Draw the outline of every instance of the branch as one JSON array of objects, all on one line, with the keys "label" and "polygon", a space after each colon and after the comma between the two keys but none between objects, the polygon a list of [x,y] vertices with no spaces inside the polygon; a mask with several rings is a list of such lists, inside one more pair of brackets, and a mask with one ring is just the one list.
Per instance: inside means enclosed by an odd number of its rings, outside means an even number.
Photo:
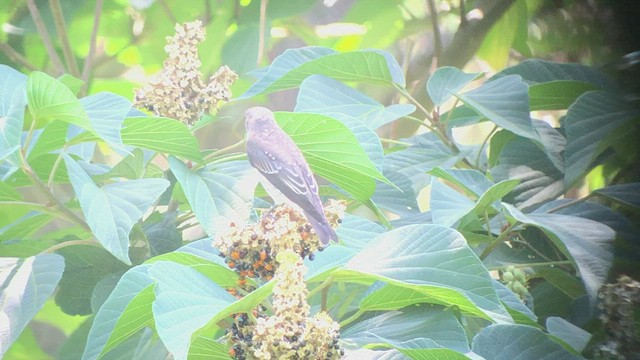
[{"label": "branch", "polygon": [[7,43],[0,43],[0,50],[12,61],[23,66],[31,71],[37,70],[37,68],[32,64],[21,54],[14,49]]},{"label": "branch", "polygon": [[83,94],[87,91],[89,77],[93,64],[93,59],[95,55],[96,48],[97,36],[103,3],[103,0],[97,0],[95,9],[94,14],[94,20],[93,27],[90,40],[90,46],[89,51],[85,60],[81,78],[83,82],[81,93]]},{"label": "branch", "polygon": [[266,13],[268,2],[268,0],[261,0],[260,5],[259,33],[259,38],[257,60],[257,66],[260,66],[264,54],[266,25]]},{"label": "branch", "polygon": [[50,37],[43,20],[36,5],[34,0],[26,0],[32,18],[41,37],[46,49],[49,56],[59,76],[65,72],[64,65],[56,52]]},{"label": "branch", "polygon": [[433,30],[434,34],[434,46],[435,50],[436,68],[440,60],[442,52],[442,46],[441,35],[438,23],[438,15],[434,0],[427,0],[431,17]]},{"label": "branch", "polygon": [[76,59],[73,54],[68,36],[61,6],[59,0],[50,0],[49,2],[53,17],[56,28],[57,34],[62,44],[63,53],[67,67],[72,75],[76,77],[80,77],[80,73]]}]

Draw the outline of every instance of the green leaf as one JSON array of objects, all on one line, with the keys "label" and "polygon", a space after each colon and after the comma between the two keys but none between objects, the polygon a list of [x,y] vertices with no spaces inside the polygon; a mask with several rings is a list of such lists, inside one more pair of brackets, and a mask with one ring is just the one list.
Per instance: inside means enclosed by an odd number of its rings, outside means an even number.
[{"label": "green leaf", "polygon": [[7,227],[0,230],[0,242],[11,240],[20,240],[28,238],[54,219],[53,215],[49,214],[36,214],[32,213],[25,216]]},{"label": "green leaf", "polygon": [[437,69],[429,78],[426,85],[426,89],[430,97],[436,106],[441,106],[455,94],[471,82],[480,76],[480,73],[465,73],[454,67],[446,66]]},{"label": "green leaf", "polygon": [[[25,91],[28,77],[5,65],[0,64],[0,154],[4,154],[0,160],[4,159],[20,147],[24,118],[24,113],[27,102]],[[9,158],[14,165],[18,165],[19,158],[16,153]]]},{"label": "green leaf", "polygon": [[520,181],[511,194],[505,198],[505,201],[512,203],[521,208],[525,208],[557,198],[564,192],[563,175],[551,161],[545,152],[532,141],[519,137],[514,137],[507,140],[497,160],[497,165],[490,170],[495,181],[516,180]]},{"label": "green leaf", "polygon": [[404,88],[405,83],[400,66],[390,54],[380,51],[361,51],[342,53],[337,53],[332,49],[320,47],[307,47],[296,49],[288,49],[278,56],[266,70],[261,72],[260,77],[239,99],[244,99],[262,94],[266,94],[298,86],[307,77],[314,74],[324,75],[342,81],[359,81],[390,85],[394,83]]},{"label": "green leaf", "polygon": [[430,207],[434,223],[451,227],[464,216],[473,210],[475,206],[475,202],[469,199],[455,190],[439,181],[435,180],[432,183],[430,202]]},{"label": "green leaf", "polygon": [[377,280],[400,287],[417,291],[431,298],[430,302],[447,306],[456,306],[466,313],[488,319],[504,319],[511,321],[505,310],[500,303],[492,284],[488,272],[482,263],[467,245],[463,236],[455,230],[439,225],[409,225],[392,230],[379,236],[365,249],[354,256],[346,265],[344,269],[336,271],[331,275],[337,278],[344,278],[361,283],[372,283]]},{"label": "green leaf", "polygon": [[611,245],[616,233],[604,224],[591,220],[568,215],[552,214],[524,214],[509,204],[502,204],[510,217],[522,223],[538,227],[546,233],[555,245],[564,255],[575,263],[580,273],[580,276],[592,303],[596,301],[598,290],[606,279],[613,257]]},{"label": "green leaf", "polygon": [[93,127],[98,135],[108,144],[116,149],[124,149],[121,133],[122,124],[132,107],[131,102],[125,98],[111,93],[103,92],[79,99]]},{"label": "green leaf", "polygon": [[580,359],[580,357],[572,354],[557,343],[552,340],[544,333],[540,330],[536,328],[524,325],[495,324],[486,327],[479,332],[474,338],[472,344],[472,349],[475,353],[488,359],[503,360],[547,359],[568,360]]},{"label": "green leaf", "polygon": [[[522,22],[527,22],[527,16],[526,11],[523,13],[519,11],[520,6],[514,4],[495,22],[484,38],[479,48],[475,54],[485,60],[494,69],[499,70],[505,67],[509,59],[509,54],[516,38],[518,30],[527,33],[529,29],[518,26]],[[521,0],[516,2],[524,5],[526,10],[525,0]]]},{"label": "green leaf", "polygon": [[186,125],[179,121],[167,118],[157,117],[128,117],[124,121],[121,133],[123,143],[127,145],[136,146],[185,158],[191,160],[198,161],[202,161],[202,156],[199,150],[198,142]]},{"label": "green leaf", "polygon": [[532,111],[545,110],[559,110],[566,109],[580,96],[585,92],[597,89],[594,85],[587,83],[569,80],[557,80],[544,83],[530,85],[529,89],[530,105]]},{"label": "green leaf", "polygon": [[54,120],[46,125],[40,134],[36,137],[34,137],[35,143],[28,154],[28,158],[29,162],[32,167],[31,160],[34,160],[42,155],[49,154],[64,147],[69,129],[70,125],[66,122],[59,120]]},{"label": "green leaf", "polygon": [[154,262],[149,271],[150,276],[157,281],[156,292],[156,299],[153,305],[153,313],[158,334],[167,348],[176,359],[186,359],[188,354],[191,335],[197,330],[207,324],[209,320],[219,312],[237,300],[223,288],[214,283],[198,272],[186,266],[164,261]]},{"label": "green leaf", "polygon": [[117,258],[126,263],[131,265],[128,253],[129,247],[129,233],[135,224],[169,185],[169,182],[163,179],[143,179],[112,183],[99,188],[89,176],[72,158],[65,154],[64,157],[71,183],[77,196],[87,222],[97,240],[110,252]]},{"label": "green leaf", "polygon": [[87,315],[92,314],[91,300],[96,284],[106,277],[112,274],[118,277],[127,270],[127,266],[110,254],[104,249],[98,247],[86,245],[87,246],[75,246],[64,248],[59,250],[59,254],[64,256],[66,266],[64,274],[60,281],[59,288],[56,294],[56,303],[66,314],[73,315]]},{"label": "green leaf", "polygon": [[608,198],[616,202],[632,207],[636,209],[640,208],[640,183],[629,183],[627,184],[621,184],[611,185],[594,191],[594,193]]},{"label": "green leaf", "polygon": [[0,305],[0,313],[3,317],[0,334],[0,342],[2,346],[0,350],[0,358],[5,353],[31,320],[42,307],[47,299],[52,295],[62,275],[65,266],[63,258],[56,254],[43,254],[24,259],[14,258],[3,258],[0,262],[0,278],[2,282],[0,289],[1,298]]},{"label": "green leaf", "polygon": [[124,274],[111,294],[100,308],[96,315],[87,339],[87,345],[82,356],[82,360],[96,360],[126,340],[145,327],[153,324],[153,318],[151,308],[154,298],[154,286],[153,281],[147,274],[150,265],[140,265],[130,270]]},{"label": "green leaf", "polygon": [[519,76],[509,75],[493,81],[489,81],[478,88],[462,94],[456,94],[457,97],[474,110],[499,126],[516,134],[540,143],[540,138],[533,125],[529,113],[530,113],[528,93],[528,87]]},{"label": "green leaf", "polygon": [[548,317],[546,320],[546,328],[550,334],[559,338],[572,347],[575,351],[579,353],[583,351],[587,345],[591,337],[590,333],[560,317]]},{"label": "green leaf", "polygon": [[488,80],[493,81],[509,75],[520,75],[524,81],[532,85],[537,84],[564,80],[580,82],[592,85],[600,89],[609,89],[615,87],[615,83],[596,68],[575,63],[560,63],[537,59],[527,59],[516,65],[503,70]]},{"label": "green leaf", "polygon": [[573,300],[574,300],[586,294],[581,282],[575,275],[567,273],[566,271],[558,268],[544,267],[536,269],[535,275],[543,278]]},{"label": "green leaf", "polygon": [[518,296],[504,285],[493,278],[492,282],[495,290],[499,297],[501,302],[507,309],[514,320],[518,323],[534,326],[538,326],[537,323],[538,318],[532,310],[524,304],[523,304]]},{"label": "green leaf", "polygon": [[597,156],[605,150],[600,146],[603,139],[615,129],[638,117],[640,113],[628,103],[619,97],[603,91],[592,91],[581,95],[568,110],[563,122],[567,142],[564,157],[567,165],[565,177],[565,187],[570,188],[588,172]]},{"label": "green leaf", "polygon": [[340,242],[350,249],[361,250],[368,246],[371,240],[386,231],[385,228],[379,224],[361,217],[360,217],[346,213],[342,219],[342,222],[336,231],[340,240]]},{"label": "green leaf", "polygon": [[[222,64],[225,64],[234,70],[237,74],[244,74],[255,68],[258,56],[260,27],[258,23],[244,23],[230,36],[226,37],[225,43],[220,51]],[[263,39],[265,43],[269,43],[269,34],[265,34],[267,38]]]},{"label": "green leaf", "polygon": [[220,343],[214,339],[204,336],[199,336],[193,339],[189,349],[188,358],[190,360],[233,360],[228,354],[229,350],[228,345]]},{"label": "green leaf", "polygon": [[409,342],[424,339],[431,340],[433,348],[447,348],[465,353],[470,350],[464,329],[457,319],[454,313],[437,306],[425,307],[411,307],[398,311],[386,312],[359,322],[341,331],[341,338],[362,348],[368,345],[385,343],[398,348],[406,348]]},{"label": "green leaf", "polygon": [[75,77],[75,76],[65,73],[65,74],[61,75],[57,80],[67,87],[74,95],[78,94],[81,88],[84,83],[81,79]]},{"label": "green leaf", "polygon": [[63,84],[59,81],[42,72],[37,71],[30,74],[27,84],[27,93],[29,108],[34,119],[39,122],[57,119],[72,124],[76,125],[90,132],[96,134],[80,102],[72,92]]},{"label": "green leaf", "polygon": [[294,112],[304,112],[321,114],[341,120],[340,114],[360,120],[372,130],[415,112],[415,106],[410,104],[395,104],[386,107],[380,103],[357,90],[339,81],[320,75],[313,75],[301,82]]},{"label": "green leaf", "polygon": [[322,115],[298,113],[275,112],[276,120],[282,129],[290,136],[300,149],[311,168],[314,172],[345,190],[359,200],[363,202],[369,199],[375,190],[375,180],[389,182],[376,168],[348,128],[336,120]]},{"label": "green leaf", "polygon": [[207,234],[213,238],[220,229],[225,229],[231,222],[240,226],[248,221],[252,206],[254,190],[259,180],[257,172],[251,167],[247,161],[235,161],[216,164],[194,171],[190,169],[182,162],[176,158],[170,157],[169,162],[171,170],[180,184],[194,213]]},{"label": "green leaf", "polygon": [[[181,248],[177,251],[160,255],[148,260],[147,263],[151,264],[159,261],[172,262],[181,265],[187,266],[196,270],[220,286],[226,288],[231,287],[235,287],[237,284],[238,275],[235,271],[230,269],[222,259],[218,255],[212,256],[210,252],[206,258],[201,254],[188,253],[190,244]],[[211,240],[205,239],[209,249],[207,250],[211,251]]]}]

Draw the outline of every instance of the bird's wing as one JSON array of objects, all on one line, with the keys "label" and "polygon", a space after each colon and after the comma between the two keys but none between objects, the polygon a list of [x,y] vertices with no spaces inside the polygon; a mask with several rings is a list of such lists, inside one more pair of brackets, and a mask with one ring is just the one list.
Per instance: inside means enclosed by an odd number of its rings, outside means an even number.
[{"label": "bird's wing", "polygon": [[313,175],[307,165],[298,163],[289,164],[277,155],[271,153],[249,145],[247,151],[251,163],[259,172],[279,190],[286,196],[291,198],[293,202],[308,201],[315,205],[317,189],[317,184]]}]

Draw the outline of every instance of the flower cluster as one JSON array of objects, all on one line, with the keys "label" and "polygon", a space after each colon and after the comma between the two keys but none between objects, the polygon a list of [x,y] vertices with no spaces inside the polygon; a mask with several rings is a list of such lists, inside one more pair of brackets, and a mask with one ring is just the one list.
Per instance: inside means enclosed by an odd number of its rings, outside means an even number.
[{"label": "flower cluster", "polygon": [[280,265],[275,274],[275,283],[273,291],[273,316],[259,316],[254,324],[247,324],[248,318],[245,313],[237,316],[231,331],[227,334],[232,343],[230,354],[239,359],[337,359],[344,355],[344,351],[339,344],[339,325],[335,322],[324,312],[320,312],[313,317],[309,317],[310,307],[306,300],[308,292],[304,280],[306,269],[299,255],[290,250],[285,250],[277,255],[277,260]]},{"label": "flower cluster", "polygon": [[135,104],[146,109],[159,116],[163,116],[177,119],[188,124],[194,124],[202,114],[216,109],[219,102],[229,100],[231,96],[230,86],[237,79],[237,75],[226,66],[222,66],[206,83],[202,79],[202,75],[200,71],[201,62],[198,56],[198,44],[204,40],[205,34],[201,21],[195,21],[182,24],[177,24],[175,28],[176,32],[174,36],[167,38],[167,44],[164,48],[169,57],[163,62],[163,71],[148,84],[136,91]]},{"label": "flower cluster", "polygon": [[[305,217],[286,205],[279,205],[262,215],[259,222],[241,227],[231,226],[214,240],[213,246],[220,250],[221,256],[225,258],[226,263],[240,275],[241,286],[245,282],[245,278],[258,278],[269,281],[273,276],[277,265],[275,258],[276,254],[283,250],[288,249],[294,251],[303,259],[307,256],[311,261],[315,257],[314,252],[323,250],[319,238]],[[327,218],[332,227],[336,228],[340,222],[346,207],[343,201],[331,200],[324,207]]]},{"label": "flower cluster", "polygon": [[[284,204],[262,213],[261,219],[256,223],[247,225],[241,228],[233,225],[216,237],[213,245],[219,249],[227,264],[240,275],[239,284],[245,291],[252,291],[246,278],[258,278],[264,281],[273,279],[274,283],[272,309],[269,316],[261,305],[250,314],[242,313],[233,315],[233,323],[227,331],[227,338],[230,344],[230,355],[236,359],[338,359],[345,353],[338,343],[339,335],[339,326],[326,314],[322,312],[310,317],[310,307],[306,300],[308,293],[304,280],[305,267],[302,261],[307,257],[313,261],[315,251],[323,249],[317,235],[304,216]],[[346,207],[344,202],[332,200],[324,207],[326,216],[332,227],[336,228],[340,222]]]},{"label": "flower cluster", "polygon": [[608,341],[599,345],[594,354],[597,358],[608,359],[633,359],[632,353],[637,355],[640,348],[640,329],[637,324],[636,319],[636,314],[640,313],[640,282],[634,280],[627,276],[619,276],[617,283],[603,285],[599,292],[599,296],[600,302],[598,306],[602,311],[600,318],[603,324],[605,331],[608,336]]}]

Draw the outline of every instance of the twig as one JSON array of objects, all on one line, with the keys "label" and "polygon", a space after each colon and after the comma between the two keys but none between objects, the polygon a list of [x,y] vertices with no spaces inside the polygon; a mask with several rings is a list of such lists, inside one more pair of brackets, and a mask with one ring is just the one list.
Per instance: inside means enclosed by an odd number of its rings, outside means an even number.
[{"label": "twig", "polygon": [[59,0],[50,0],[49,3],[52,13],[58,37],[61,40],[63,53],[67,67],[71,74],[76,77],[80,77],[80,73],[76,59],[72,51],[68,36],[61,6]]},{"label": "twig", "polygon": [[84,245],[94,246],[98,247],[102,247],[102,245],[96,241],[94,240],[71,240],[69,241],[65,241],[61,243],[52,246],[42,251],[40,254],[51,253],[52,253],[63,248],[71,246]]},{"label": "twig", "polygon": [[178,22],[175,16],[169,7],[165,0],[160,0],[159,2],[172,23],[175,24]]},{"label": "twig", "polygon": [[431,116],[430,112],[419,102],[405,89],[398,85],[394,83],[394,86],[398,91],[401,94],[411,102],[424,113],[426,118],[430,120],[429,121],[433,123],[433,119]]},{"label": "twig", "polygon": [[81,78],[83,82],[81,90],[81,94],[85,94],[87,90],[88,86],[89,75],[91,71],[93,64],[93,59],[95,55],[96,50],[97,34],[99,27],[103,3],[103,0],[96,0],[96,4],[94,12],[94,18],[93,27],[90,40],[90,47],[84,64]]},{"label": "twig", "polygon": [[442,51],[442,46],[441,35],[438,23],[438,16],[436,6],[434,0],[427,0],[428,6],[429,6],[434,36],[435,58],[435,66],[438,67],[438,62],[440,58]]},{"label": "twig", "polygon": [[233,144],[223,148],[217,150],[211,153],[204,157],[204,162],[206,163],[220,156],[238,148],[243,146],[245,144],[246,140],[244,138],[239,141]]},{"label": "twig", "polygon": [[555,266],[568,265],[573,265],[573,262],[569,260],[563,260],[559,261],[545,262],[530,263],[526,263],[507,265],[495,267],[491,267],[487,269],[492,270],[502,270],[512,266],[516,268],[536,267],[545,266],[551,267]]},{"label": "twig", "polygon": [[31,71],[37,70],[37,67],[32,64],[21,54],[14,49],[7,43],[0,43],[0,49],[10,60],[23,66]]},{"label": "twig", "polygon": [[413,144],[397,140],[393,139],[384,138],[380,138],[380,141],[383,143],[395,145],[398,145],[408,147],[413,146]]},{"label": "twig", "polygon": [[485,139],[481,145],[480,149],[478,150],[478,154],[476,158],[476,168],[480,168],[480,164],[479,163],[482,152],[486,145],[489,140],[498,129],[498,128],[495,124],[493,128],[491,131]]},{"label": "twig", "polygon": [[262,59],[264,55],[266,24],[266,13],[268,2],[268,0],[260,0],[260,8],[259,31],[259,36],[257,60],[257,66],[260,66]]},{"label": "twig", "polygon": [[[510,235],[511,231],[517,224],[518,223],[516,223],[509,225],[507,229],[500,233],[500,235],[490,244],[484,250],[479,257],[482,260],[486,258],[493,250],[503,242],[504,242],[509,235]],[[489,232],[492,229],[488,229]]]},{"label": "twig", "polygon": [[41,37],[46,49],[49,56],[59,76],[65,72],[64,65],[56,52],[50,37],[43,20],[36,5],[34,0],[26,0],[32,18]]}]

